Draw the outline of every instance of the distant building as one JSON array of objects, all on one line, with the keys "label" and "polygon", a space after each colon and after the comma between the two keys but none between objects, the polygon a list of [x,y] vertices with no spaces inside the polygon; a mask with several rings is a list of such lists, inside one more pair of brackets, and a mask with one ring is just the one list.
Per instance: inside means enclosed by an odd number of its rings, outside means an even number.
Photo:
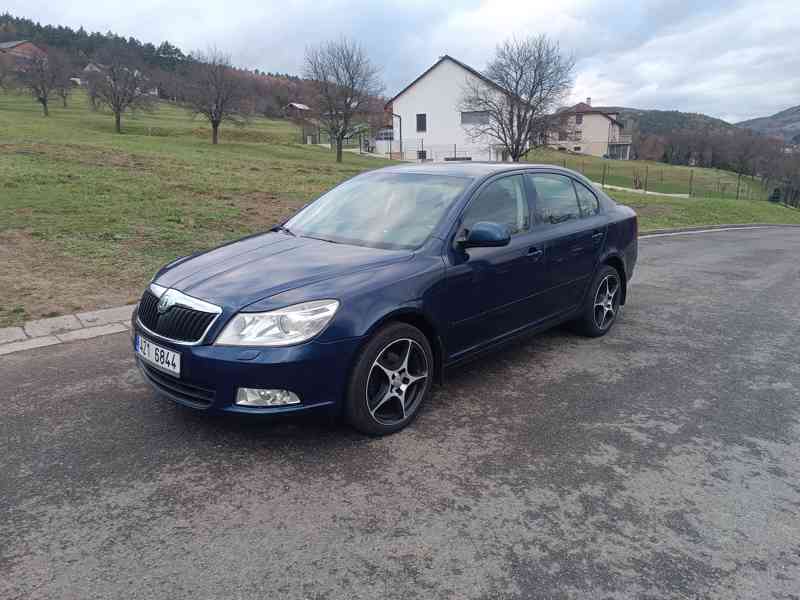
[{"label": "distant building", "polygon": [[37,57],[46,56],[46,52],[34,44],[26,40],[19,40],[15,41],[0,42],[0,55],[10,56],[18,62],[22,62],[29,61]]},{"label": "distant building", "polygon": [[624,133],[624,125],[619,119],[618,113],[591,107],[591,97],[584,101],[557,113],[556,125],[550,133],[547,142],[553,148],[594,156],[625,160],[630,159],[632,136]]}]

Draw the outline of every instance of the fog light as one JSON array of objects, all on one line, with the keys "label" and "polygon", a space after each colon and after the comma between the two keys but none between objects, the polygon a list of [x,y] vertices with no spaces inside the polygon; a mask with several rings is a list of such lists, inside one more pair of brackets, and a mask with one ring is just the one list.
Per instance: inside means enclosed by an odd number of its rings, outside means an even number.
[{"label": "fog light", "polygon": [[236,400],[236,405],[251,406],[283,406],[301,403],[299,397],[294,393],[288,390],[272,389],[238,388]]}]

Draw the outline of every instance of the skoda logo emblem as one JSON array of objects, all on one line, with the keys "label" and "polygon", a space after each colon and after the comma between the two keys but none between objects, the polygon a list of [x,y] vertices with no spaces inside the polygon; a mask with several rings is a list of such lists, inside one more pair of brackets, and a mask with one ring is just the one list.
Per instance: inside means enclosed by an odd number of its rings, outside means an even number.
[{"label": "skoda logo emblem", "polygon": [[167,290],[161,297],[159,301],[157,306],[157,310],[158,314],[164,314],[169,310],[176,304],[176,300],[171,293],[172,290]]}]

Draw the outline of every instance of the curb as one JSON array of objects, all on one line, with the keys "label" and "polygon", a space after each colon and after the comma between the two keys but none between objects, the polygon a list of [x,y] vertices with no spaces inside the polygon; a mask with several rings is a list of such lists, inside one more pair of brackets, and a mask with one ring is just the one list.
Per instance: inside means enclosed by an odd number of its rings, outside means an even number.
[{"label": "curb", "polygon": [[136,304],[124,306],[30,321],[19,327],[0,328],[0,356],[26,350],[129,331],[131,315]]},{"label": "curb", "polygon": [[794,224],[773,224],[762,223],[758,224],[735,224],[708,226],[686,227],[682,228],[650,230],[639,234],[639,239],[644,239],[649,237],[670,236],[689,234],[693,234],[706,233],[720,231],[731,231],[751,229],[776,228],[800,228],[800,225]]},{"label": "curb", "polygon": [[[136,304],[124,306],[30,321],[19,327],[0,328],[0,356],[27,350],[124,332],[130,330],[130,319]],[[645,240],[649,238],[751,229],[776,228],[800,228],[800,225],[776,224],[733,224],[714,226],[651,230],[640,234],[639,239]]]}]

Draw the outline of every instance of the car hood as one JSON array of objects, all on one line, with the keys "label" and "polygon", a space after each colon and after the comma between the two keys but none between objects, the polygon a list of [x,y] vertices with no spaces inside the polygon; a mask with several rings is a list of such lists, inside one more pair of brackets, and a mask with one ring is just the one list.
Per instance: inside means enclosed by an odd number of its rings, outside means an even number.
[{"label": "car hood", "polygon": [[[264,298],[326,279],[361,270],[373,268],[409,259],[414,255],[411,251],[386,250],[334,243],[303,237],[293,237],[284,233],[275,232],[253,236],[174,263],[159,272],[154,282],[159,285],[179,290],[191,296],[237,310]],[[329,297],[336,298],[340,292],[332,284]]]}]

